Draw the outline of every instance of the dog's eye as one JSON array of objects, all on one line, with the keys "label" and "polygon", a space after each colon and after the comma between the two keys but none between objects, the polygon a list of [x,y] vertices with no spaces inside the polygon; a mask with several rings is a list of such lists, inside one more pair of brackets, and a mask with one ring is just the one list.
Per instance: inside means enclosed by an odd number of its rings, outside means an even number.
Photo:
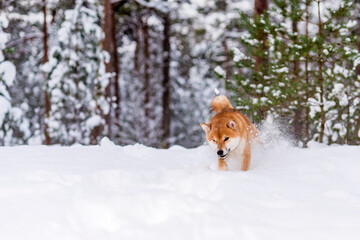
[{"label": "dog's eye", "polygon": [[224,141],[230,140],[229,139],[229,137],[225,137]]},{"label": "dog's eye", "polygon": [[216,140],[215,139],[211,140],[216,143]]}]

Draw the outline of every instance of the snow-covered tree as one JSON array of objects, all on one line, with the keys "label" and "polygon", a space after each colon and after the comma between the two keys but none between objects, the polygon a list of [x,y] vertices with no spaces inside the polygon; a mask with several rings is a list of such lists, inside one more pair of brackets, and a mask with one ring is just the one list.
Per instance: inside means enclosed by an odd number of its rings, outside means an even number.
[{"label": "snow-covered tree", "polygon": [[[174,1],[154,0],[114,1],[84,0],[80,1],[66,0],[61,1],[49,0],[20,1],[9,0],[0,3],[1,17],[8,19],[6,48],[1,49],[3,58],[0,62],[3,66],[12,62],[17,70],[15,79],[10,82],[2,68],[1,79],[1,98],[8,101],[2,105],[2,144],[47,143],[48,131],[53,143],[67,144],[78,143],[97,143],[99,137],[106,135],[119,144],[140,143],[156,147],[167,147],[174,144],[193,147],[203,143],[203,132],[198,123],[210,118],[209,106],[214,94],[213,89],[218,88],[222,94],[230,95],[236,106],[255,121],[259,121],[269,114],[280,120],[294,133],[294,137],[304,146],[312,139],[325,143],[360,144],[359,80],[355,70],[360,71],[359,44],[355,37],[359,35],[359,1],[287,0],[244,0]],[[105,35],[112,42],[111,48],[106,48]],[[46,54],[45,39],[50,51]],[[113,67],[105,70],[104,64]],[[101,49],[106,49],[110,54],[104,53]],[[110,30],[102,32],[101,28]]]},{"label": "snow-covered tree", "polygon": [[[214,90],[216,88],[220,90],[221,94],[228,94],[225,88],[225,80],[231,77],[233,64],[230,60],[230,53],[226,50],[238,45],[237,22],[239,18],[238,13],[240,9],[247,10],[252,8],[246,1],[208,1],[204,2],[192,1],[181,4],[177,13],[177,20],[173,25],[172,66],[171,70],[173,82],[172,99],[172,108],[171,144],[179,144],[188,147],[193,147],[204,141],[203,136],[203,131],[198,122],[207,122],[210,117],[210,104],[212,99],[215,95]],[[224,81],[217,79],[216,74],[223,75]],[[221,63],[221,67],[215,67]]]},{"label": "snow-covered tree", "polygon": [[16,72],[15,66],[12,62],[5,60],[3,51],[7,45],[5,45],[9,38],[9,34],[4,32],[4,28],[7,28],[9,22],[7,18],[2,14],[0,14],[0,145],[7,145],[16,143],[17,134],[21,135],[21,131],[24,126],[20,126],[16,127],[20,122],[23,114],[21,110],[12,106],[12,101],[9,89],[14,83]]},{"label": "snow-covered tree", "polygon": [[120,119],[120,131],[117,137],[120,143],[133,143],[137,142],[159,148],[162,134],[161,126],[162,114],[162,97],[163,93],[162,86],[162,68],[163,64],[162,51],[162,43],[163,29],[162,20],[160,16],[157,8],[153,6],[149,6],[143,2],[134,1],[127,4],[121,13],[120,24],[121,43],[119,44],[121,64],[120,85],[122,100]]},{"label": "snow-covered tree", "polygon": [[352,30],[357,24],[355,17],[353,16],[354,6],[353,1],[347,0],[342,0],[338,8],[328,9],[326,16],[320,15],[322,5],[317,1],[318,13],[318,32],[317,37],[313,40],[317,49],[317,64],[318,70],[315,76],[317,79],[316,84],[317,88],[314,97],[310,99],[311,103],[311,112],[314,118],[313,121],[318,133],[315,134],[315,139],[329,144],[334,143],[356,143],[359,139],[359,133],[354,132],[356,124],[359,118],[359,104],[360,100],[359,89],[360,83],[357,77],[356,68],[360,60],[360,55],[357,48],[357,37],[352,34]]},{"label": "snow-covered tree", "polygon": [[106,131],[104,124],[104,116],[109,112],[109,104],[105,98],[104,93],[106,87],[110,76],[105,71],[104,63],[107,59],[108,55],[101,49],[100,45],[103,35],[101,27],[101,21],[97,7],[84,0],[77,0],[74,9],[65,11],[65,19],[60,28],[57,35],[59,45],[51,47],[50,52],[49,61],[43,66],[43,70],[48,73],[48,82],[46,88],[48,89],[51,108],[49,116],[46,120],[49,127],[49,132],[52,143],[71,144],[76,142],[85,144],[96,143],[99,139]]},{"label": "snow-covered tree", "polygon": [[[315,141],[330,143],[356,143],[359,139],[356,126],[358,119],[358,80],[356,76],[356,65],[358,65],[359,53],[356,47],[356,38],[351,32],[356,23],[354,16],[354,5],[352,1],[344,0],[338,5],[326,8],[324,1],[276,0],[270,6],[268,11],[254,17],[248,14],[242,13],[242,23],[246,31],[242,33],[240,38],[241,48],[232,48],[233,60],[237,69],[232,80],[227,82],[227,87],[233,91],[233,98],[238,106],[256,121],[263,119],[268,113],[280,119],[288,125],[293,127],[294,136],[305,145],[312,137]],[[259,63],[258,59],[267,59]],[[265,31],[266,38],[262,37]]]},{"label": "snow-covered tree", "polygon": [[[13,64],[9,61],[5,61],[3,53],[3,49],[5,48],[5,44],[8,40],[9,35],[3,31],[3,28],[6,28],[8,24],[8,21],[3,15],[0,19],[0,107],[0,125],[3,126],[4,122],[5,116],[11,109],[11,101],[8,89],[13,83],[15,76],[15,68]],[[0,132],[1,136],[0,137],[3,138],[7,131],[2,127],[2,131]]]}]

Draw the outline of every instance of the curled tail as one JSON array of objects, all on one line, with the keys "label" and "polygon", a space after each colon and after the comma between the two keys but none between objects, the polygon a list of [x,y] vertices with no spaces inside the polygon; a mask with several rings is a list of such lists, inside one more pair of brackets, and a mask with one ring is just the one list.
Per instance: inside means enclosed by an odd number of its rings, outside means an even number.
[{"label": "curled tail", "polygon": [[213,112],[217,112],[217,113],[227,109],[233,109],[233,107],[230,102],[228,98],[225,96],[217,96],[212,100],[211,107],[212,105],[211,111]]}]

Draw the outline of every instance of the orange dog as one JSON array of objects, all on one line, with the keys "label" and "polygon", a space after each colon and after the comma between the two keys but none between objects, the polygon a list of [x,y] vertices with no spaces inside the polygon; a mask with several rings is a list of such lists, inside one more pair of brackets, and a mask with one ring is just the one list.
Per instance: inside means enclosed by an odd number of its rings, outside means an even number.
[{"label": "orange dog", "polygon": [[236,169],[241,167],[241,170],[246,171],[250,168],[251,150],[250,144],[253,139],[257,138],[258,134],[258,131],[248,118],[233,108],[227,97],[223,96],[216,96],[212,102],[212,111],[217,113],[211,119],[208,124],[204,123],[200,124],[206,134],[206,138],[210,146],[217,151],[219,170],[228,170],[228,166]]}]

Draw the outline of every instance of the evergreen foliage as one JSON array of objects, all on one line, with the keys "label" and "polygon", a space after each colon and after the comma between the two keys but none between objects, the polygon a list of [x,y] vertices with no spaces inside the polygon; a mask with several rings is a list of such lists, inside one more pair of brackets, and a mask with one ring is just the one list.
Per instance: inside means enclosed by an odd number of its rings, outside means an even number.
[{"label": "evergreen foliage", "polygon": [[[360,57],[356,44],[358,40],[352,33],[352,29],[356,26],[356,20],[354,16],[355,6],[353,2],[348,0],[343,0],[337,8],[325,8],[324,2],[315,0],[275,0],[264,14],[254,17],[243,12],[241,14],[241,22],[245,30],[240,38],[241,49],[235,47],[232,51],[236,71],[232,80],[227,81],[227,88],[231,90],[238,109],[241,109],[255,121],[259,122],[270,114],[294,128],[294,134],[300,128],[299,135],[295,136],[304,147],[310,139],[325,143],[356,144],[360,143],[360,138],[357,126],[359,115],[359,81],[356,70]],[[262,59],[260,65],[256,64],[257,57]]]},{"label": "evergreen foliage", "polygon": [[4,145],[5,144],[9,145],[25,143],[21,141],[24,134],[30,134],[27,130],[28,125],[22,124],[23,116],[23,112],[21,108],[15,107],[13,105],[11,96],[9,90],[14,83],[16,71],[15,67],[13,63],[5,59],[3,51],[5,50],[6,44],[10,37],[10,35],[3,30],[8,27],[9,22],[7,18],[0,13],[0,144]]},{"label": "evergreen foliage", "polygon": [[[267,11],[254,11],[253,2],[247,0],[169,1],[158,0],[106,1],[110,6],[99,0],[46,0],[21,1],[9,0],[0,2],[0,145],[29,144],[47,144],[49,138],[52,144],[97,144],[102,136],[108,136],[117,144],[130,144],[139,143],[155,147],[166,147],[177,144],[187,147],[195,147],[203,143],[203,132],[198,123],[207,121],[210,117],[209,106],[214,94],[214,88],[218,88],[221,94],[230,95],[238,108],[258,124],[269,115],[279,120],[302,147],[312,140],[332,144],[360,144],[360,80],[359,1],[343,0],[339,1],[315,0],[271,0]],[[45,41],[49,47],[49,62],[45,56]],[[48,34],[44,34],[44,15]],[[104,21],[108,16],[115,17],[110,21]],[[47,102],[47,96],[50,101],[50,113]]]},{"label": "evergreen foliage", "polygon": [[101,28],[100,16],[95,6],[84,0],[77,0],[74,9],[65,11],[65,19],[58,31],[58,45],[51,47],[49,61],[43,66],[43,70],[48,74],[48,83],[46,87],[49,93],[51,106],[50,115],[47,121],[49,128],[49,133],[53,143],[68,144],[77,143],[88,144],[97,142],[101,136],[105,135],[106,130],[104,126],[104,116],[109,112],[109,105],[104,95],[105,89],[108,83],[109,75],[105,71],[104,63],[106,60],[107,54],[101,50],[100,43],[103,36]]}]

